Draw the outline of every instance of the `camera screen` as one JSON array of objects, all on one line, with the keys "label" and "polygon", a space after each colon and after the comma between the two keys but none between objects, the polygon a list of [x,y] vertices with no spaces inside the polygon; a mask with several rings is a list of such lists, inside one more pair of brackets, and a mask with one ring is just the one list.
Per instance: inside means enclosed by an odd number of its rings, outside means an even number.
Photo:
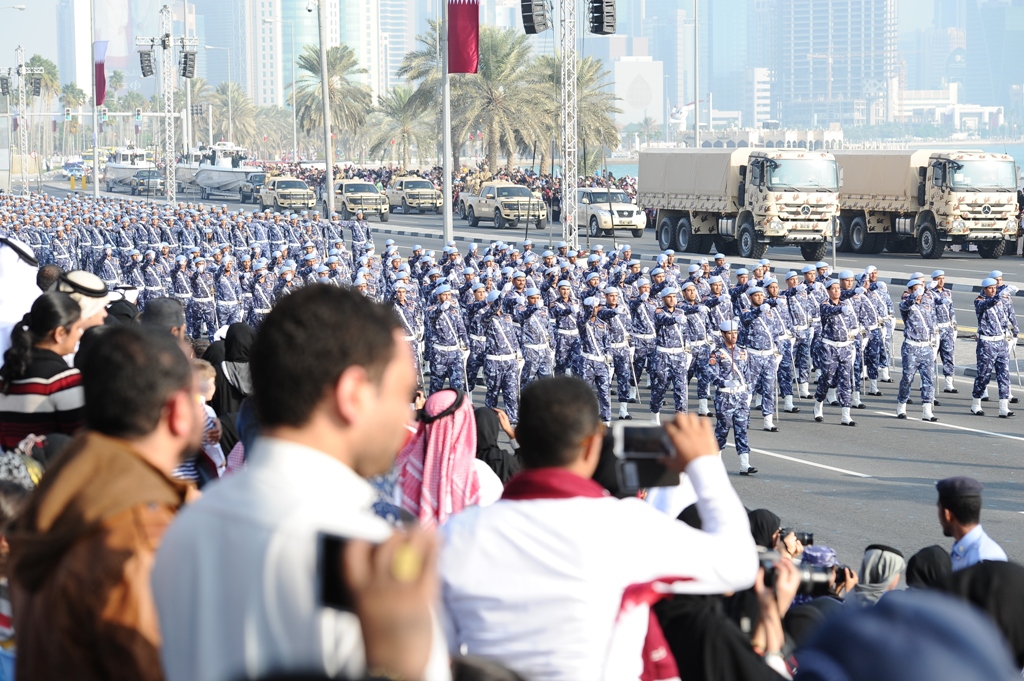
[{"label": "camera screen", "polygon": [[661,426],[621,426],[621,437],[616,438],[616,454],[624,458],[655,458],[659,459],[669,455],[665,440],[665,432]]}]

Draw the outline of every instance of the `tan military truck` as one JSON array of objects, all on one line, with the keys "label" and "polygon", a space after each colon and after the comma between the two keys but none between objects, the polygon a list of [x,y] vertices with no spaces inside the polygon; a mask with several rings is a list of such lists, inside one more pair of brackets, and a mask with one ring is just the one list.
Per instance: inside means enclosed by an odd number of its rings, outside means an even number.
[{"label": "tan military truck", "polygon": [[939,258],[949,244],[975,244],[982,258],[999,258],[1008,244],[1017,238],[1017,169],[1012,156],[976,151],[927,150],[906,150],[835,151],[835,156],[844,170],[845,184],[840,191],[841,213],[840,235],[836,250],[878,254],[883,248],[900,254],[916,252],[929,259]]},{"label": "tan military truck", "polygon": [[377,215],[381,222],[388,222],[390,214],[387,197],[379,191],[375,185],[365,180],[357,179],[347,179],[335,182],[334,201],[334,211],[341,214],[342,219],[348,220],[355,216],[357,211],[362,210],[366,219],[371,215]]},{"label": "tan military truck", "polygon": [[476,227],[481,220],[492,221],[496,228],[514,227],[524,221],[534,223],[539,230],[546,225],[546,205],[525,186],[506,181],[489,181],[484,183],[476,194],[466,195],[460,198],[459,209],[460,216],[468,221],[471,227]]},{"label": "tan military truck", "polygon": [[312,209],[316,204],[316,197],[303,180],[292,177],[281,176],[267,178],[259,191],[259,203],[261,212],[271,207],[274,211],[299,208]]},{"label": "tan military truck", "polygon": [[640,155],[638,183],[638,206],[657,209],[656,236],[660,248],[706,254],[712,247],[725,254],[751,259],[761,258],[769,246],[798,245],[805,260],[816,261],[824,258],[839,213],[838,196],[840,170],[830,152],[797,149],[668,149],[643,151]]},{"label": "tan military truck", "polygon": [[580,230],[585,230],[590,237],[611,236],[617,231],[629,231],[634,238],[643,237],[647,221],[646,213],[632,202],[625,192],[617,189],[595,188],[578,188],[577,193],[577,224]]},{"label": "tan military truck", "polygon": [[415,209],[418,214],[429,211],[440,214],[443,203],[442,193],[435,188],[432,182],[423,178],[414,176],[396,178],[386,192],[390,209],[393,213],[397,207],[401,207],[403,214],[409,214]]}]

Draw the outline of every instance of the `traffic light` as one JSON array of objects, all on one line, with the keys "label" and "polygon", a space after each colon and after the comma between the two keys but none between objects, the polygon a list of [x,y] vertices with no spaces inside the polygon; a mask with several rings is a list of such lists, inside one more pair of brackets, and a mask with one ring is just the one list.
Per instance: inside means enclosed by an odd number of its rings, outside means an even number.
[{"label": "traffic light", "polygon": [[154,73],[154,69],[153,54],[151,50],[139,52],[142,77],[151,77]]},{"label": "traffic light", "polygon": [[6,75],[0,77],[0,95],[6,96],[10,96],[10,77]]},{"label": "traffic light", "polygon": [[142,109],[137,107],[135,110],[135,120],[137,121],[141,121],[142,117]]},{"label": "traffic light", "polygon": [[616,9],[615,0],[590,0],[589,4],[590,12],[590,33],[598,35],[613,35],[616,31]]},{"label": "traffic light", "polygon": [[37,97],[41,96],[41,77],[36,76],[31,79],[31,92],[32,96]]},{"label": "traffic light", "polygon": [[187,79],[193,78],[195,74],[196,58],[196,52],[183,52],[180,73],[181,76]]},{"label": "traffic light", "polygon": [[65,107],[64,112],[64,120],[67,121],[71,121],[71,109],[67,107]]},{"label": "traffic light", "polygon": [[100,110],[100,118],[101,122],[107,122],[108,120],[108,108],[103,106]]},{"label": "traffic light", "polygon": [[192,105],[192,110],[191,112],[193,116],[202,116],[205,112],[205,105],[201,104]]},{"label": "traffic light", "polygon": [[521,8],[525,34],[536,34],[544,31],[550,28],[550,20],[547,7],[546,0],[521,0]]}]

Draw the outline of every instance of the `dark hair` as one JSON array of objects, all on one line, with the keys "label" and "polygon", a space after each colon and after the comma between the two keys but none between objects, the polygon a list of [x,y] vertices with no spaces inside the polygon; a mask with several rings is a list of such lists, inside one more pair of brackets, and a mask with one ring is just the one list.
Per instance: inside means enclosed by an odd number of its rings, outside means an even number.
[{"label": "dark hair", "polygon": [[165,402],[175,391],[192,388],[192,366],[174,338],[167,334],[139,326],[119,326],[103,333],[101,340],[83,353],[80,364],[85,396],[85,418],[88,428],[113,437],[126,438],[139,437],[150,433],[158,426]]},{"label": "dark hair", "polygon": [[158,327],[167,333],[173,328],[180,327],[186,323],[184,310],[181,302],[176,299],[167,297],[159,297],[146,302],[145,308],[141,316],[141,323]]},{"label": "dark hair", "polygon": [[940,499],[939,502],[940,507],[950,511],[953,516],[960,524],[965,525],[976,524],[980,522],[982,499],[980,496],[963,496],[952,498]]},{"label": "dark hair", "polygon": [[79,304],[66,293],[49,292],[41,295],[33,302],[30,312],[26,314],[20,322],[16,323],[11,333],[11,346],[4,354],[4,362],[0,370],[0,377],[3,381],[4,395],[8,392],[11,383],[23,378],[33,357],[33,350],[36,344],[48,337],[56,329],[69,327],[81,318],[81,309]]},{"label": "dark hair", "polygon": [[42,291],[46,292],[50,290],[52,286],[56,283],[64,271],[61,267],[55,264],[49,264],[42,267],[37,271],[36,280],[37,287]]},{"label": "dark hair", "polygon": [[25,505],[30,494],[30,490],[19,484],[10,480],[0,480],[0,532],[4,532],[6,528],[14,518],[18,516]]},{"label": "dark hair", "polygon": [[352,366],[364,366],[372,380],[379,381],[395,353],[394,330],[401,326],[392,309],[373,302],[355,291],[328,286],[308,286],[288,296],[273,308],[262,325],[250,354],[253,400],[258,420],[263,427],[286,426],[299,427],[306,424],[327,390],[334,386],[344,371]]},{"label": "dark hair", "polygon": [[598,403],[595,395],[588,384],[576,378],[566,377],[553,377],[532,382],[522,391],[520,399],[520,418],[516,430],[516,438],[520,445],[519,453],[525,468],[561,467],[572,463],[576,460],[580,443],[584,438],[595,433],[600,423]]}]

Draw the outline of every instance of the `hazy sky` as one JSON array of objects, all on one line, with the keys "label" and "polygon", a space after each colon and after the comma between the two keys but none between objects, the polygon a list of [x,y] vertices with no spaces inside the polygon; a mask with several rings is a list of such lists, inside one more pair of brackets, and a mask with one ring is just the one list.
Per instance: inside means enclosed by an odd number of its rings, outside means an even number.
[{"label": "hazy sky", "polygon": [[[0,69],[15,65],[14,47],[20,44],[24,47],[28,56],[39,53],[57,62],[56,19],[56,8],[57,0],[16,0],[28,6],[25,11],[9,10],[0,10],[0,45],[10,45],[10,51],[5,55],[0,55]],[[932,20],[932,0],[898,0],[899,33],[928,27]],[[127,4],[128,0],[122,0]]]}]

